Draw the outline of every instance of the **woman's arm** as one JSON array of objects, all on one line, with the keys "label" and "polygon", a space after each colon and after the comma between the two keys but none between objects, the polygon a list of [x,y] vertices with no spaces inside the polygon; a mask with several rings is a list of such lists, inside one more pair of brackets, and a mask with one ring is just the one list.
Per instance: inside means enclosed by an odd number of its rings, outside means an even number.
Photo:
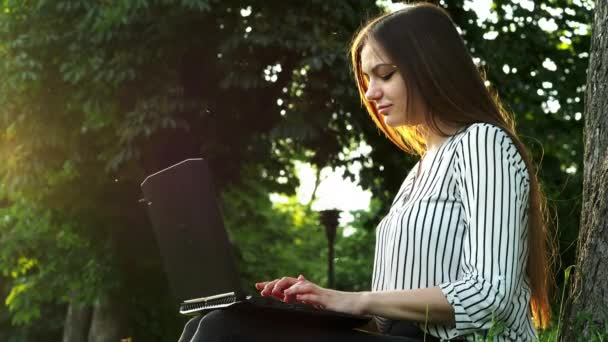
[{"label": "woman's arm", "polygon": [[283,295],[286,302],[294,301],[303,302],[334,311],[366,316],[375,315],[393,319],[438,323],[453,325],[454,321],[454,311],[439,287],[421,289],[373,292],[346,292],[323,288],[307,280],[303,280],[295,283],[284,291]]},{"label": "woman's arm", "polygon": [[361,310],[364,315],[373,315],[400,320],[407,320],[420,322],[439,323],[452,326],[454,323],[454,310],[447,300],[439,287],[419,289],[372,292],[361,292],[360,299]]},{"label": "woman's arm", "polygon": [[461,264],[462,272],[458,280],[449,281],[438,285],[454,310],[456,331],[461,335],[489,329],[498,323],[520,324],[527,314],[526,284],[527,240],[527,212],[529,188],[528,170],[512,139],[500,128],[487,124],[475,124],[466,132],[455,150],[456,156],[456,185],[462,202],[463,214],[466,227],[461,255]]}]

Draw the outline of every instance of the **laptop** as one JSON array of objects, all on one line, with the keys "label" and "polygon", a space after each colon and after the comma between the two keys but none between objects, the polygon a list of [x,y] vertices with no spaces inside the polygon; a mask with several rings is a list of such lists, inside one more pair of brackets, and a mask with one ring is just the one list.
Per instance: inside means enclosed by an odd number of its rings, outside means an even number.
[{"label": "laptop", "polygon": [[299,303],[287,304],[275,298],[249,294],[242,287],[231,244],[224,226],[213,187],[212,178],[207,162],[202,158],[188,159],[148,176],[141,185],[148,211],[171,290],[180,303],[179,312],[184,315],[204,314],[212,310],[236,306],[244,306],[257,310],[280,310],[303,316],[317,317],[327,324],[355,327],[366,324],[370,318],[314,308],[313,306]]}]

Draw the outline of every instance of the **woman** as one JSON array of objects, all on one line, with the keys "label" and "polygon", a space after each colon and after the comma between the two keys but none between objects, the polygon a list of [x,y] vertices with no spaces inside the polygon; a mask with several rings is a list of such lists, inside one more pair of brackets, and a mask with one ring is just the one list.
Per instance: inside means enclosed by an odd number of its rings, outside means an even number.
[{"label": "woman", "polygon": [[439,7],[429,4],[418,4],[371,20],[356,34],[351,47],[351,60],[361,99],[375,123],[390,140],[406,152],[420,155],[421,159],[406,177],[388,213],[378,226],[372,288],[370,292],[343,292],[323,288],[299,275],[256,284],[262,296],[274,296],[288,302],[303,302],[330,310],[374,317],[381,336],[351,330],[335,331],[306,331],[288,320],[257,318],[232,312],[217,312],[206,318],[190,322],[192,331],[198,329],[195,340],[208,341],[232,325],[247,325],[246,321],[259,320],[241,335],[270,334],[265,339],[292,340],[298,337],[309,340],[413,341],[424,333],[427,341],[457,339],[473,340],[474,335],[486,335],[493,328],[495,341],[529,341],[536,338],[535,325],[545,328],[550,317],[548,294],[547,230],[543,214],[543,197],[531,162],[514,129],[514,124],[497,99],[491,95],[449,16]]}]

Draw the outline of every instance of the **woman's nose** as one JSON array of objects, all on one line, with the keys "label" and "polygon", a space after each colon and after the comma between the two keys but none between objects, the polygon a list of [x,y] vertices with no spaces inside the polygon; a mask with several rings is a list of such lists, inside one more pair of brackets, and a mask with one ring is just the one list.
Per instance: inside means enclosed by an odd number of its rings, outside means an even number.
[{"label": "woman's nose", "polygon": [[371,101],[378,100],[382,95],[380,89],[379,89],[374,85],[371,82],[365,94],[365,98],[369,101]]}]

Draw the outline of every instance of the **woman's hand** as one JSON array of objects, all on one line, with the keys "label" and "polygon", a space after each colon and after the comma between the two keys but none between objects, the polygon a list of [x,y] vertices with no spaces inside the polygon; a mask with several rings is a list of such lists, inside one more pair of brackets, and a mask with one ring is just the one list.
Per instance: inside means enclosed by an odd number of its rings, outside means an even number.
[{"label": "woman's hand", "polygon": [[354,292],[346,292],[323,288],[307,280],[303,280],[296,283],[284,291],[286,302],[290,302],[289,300],[295,300],[295,301],[312,305],[318,308],[357,315],[364,315],[364,293]]},{"label": "woman's hand", "polygon": [[271,281],[254,284],[262,296],[272,296],[287,303],[292,303],[297,302],[312,305],[317,308],[357,315],[364,315],[363,306],[364,293],[348,292],[338,291],[321,287],[305,279],[303,275],[299,275],[297,278],[289,277],[285,277]]},{"label": "woman's hand", "polygon": [[300,275],[296,278],[290,277],[284,277],[280,279],[276,279],[272,281],[260,282],[255,284],[257,290],[259,290],[262,296],[272,296],[280,300],[287,302],[292,302],[296,299],[292,298],[288,298],[284,293],[285,289],[289,288],[295,284],[302,281],[306,281],[303,275]]}]

